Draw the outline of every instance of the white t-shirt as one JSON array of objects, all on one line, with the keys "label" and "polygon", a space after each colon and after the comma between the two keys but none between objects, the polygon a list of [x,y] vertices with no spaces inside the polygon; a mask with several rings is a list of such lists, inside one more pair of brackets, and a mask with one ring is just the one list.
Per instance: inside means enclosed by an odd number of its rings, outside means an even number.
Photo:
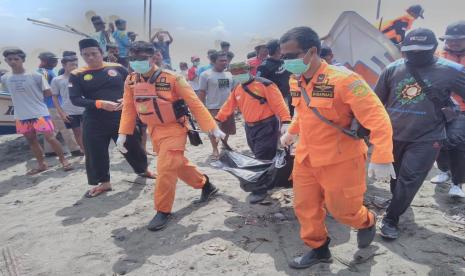
[{"label": "white t-shirt", "polygon": [[212,69],[209,69],[201,74],[199,80],[199,90],[203,90],[206,91],[206,99],[205,104],[208,109],[220,109],[227,99],[232,90],[233,86],[232,75],[230,72],[217,72]]},{"label": "white t-shirt", "polygon": [[24,120],[33,119],[45,116],[49,116],[49,112],[44,100],[43,91],[51,88],[43,75],[35,72],[30,73],[26,71],[25,73],[19,74],[7,73],[1,77],[1,81],[2,85],[6,91],[10,93],[14,107],[14,117],[18,120]]},{"label": "white t-shirt", "polygon": [[69,115],[82,115],[85,109],[85,108],[75,106],[71,102],[69,94],[68,83],[69,78],[64,75],[59,75],[61,76],[56,77],[52,80],[51,85],[52,94],[55,95],[61,95],[62,101],[62,109]]}]

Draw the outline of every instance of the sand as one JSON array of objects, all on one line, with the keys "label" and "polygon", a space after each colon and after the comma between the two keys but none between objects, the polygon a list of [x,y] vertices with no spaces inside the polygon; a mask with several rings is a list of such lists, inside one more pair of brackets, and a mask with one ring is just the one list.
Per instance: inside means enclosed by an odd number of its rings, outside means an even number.
[{"label": "sand", "polygon": [[[465,213],[465,202],[447,198],[448,184],[436,185],[426,181],[414,200],[412,206],[401,219],[401,237],[395,242],[384,242],[378,235],[370,247],[359,251],[356,246],[356,232],[328,217],[326,221],[332,239],[331,248],[335,260],[330,264],[322,264],[300,271],[290,269],[287,264],[289,260],[309,250],[299,238],[299,226],[292,208],[292,190],[278,190],[271,192],[266,204],[253,206],[245,202],[247,194],[240,189],[238,182],[234,177],[209,165],[210,145],[206,136],[202,135],[204,145],[197,147],[189,146],[186,154],[221,190],[219,195],[206,205],[197,206],[190,203],[201,194],[179,181],[174,206],[174,217],[167,228],[158,232],[150,232],[145,227],[154,214],[152,197],[153,181],[137,178],[119,152],[112,148],[111,174],[114,190],[97,198],[87,199],[82,196],[88,188],[82,158],[71,158],[76,170],[69,173],[62,172],[55,158],[46,159],[53,168],[37,176],[24,176],[26,168],[35,165],[24,138],[16,135],[0,136],[0,246],[2,253],[0,260],[0,275],[220,275],[465,275],[465,225],[451,220],[451,215]],[[366,201],[370,208],[382,215],[383,209],[372,206],[373,199],[390,198],[388,183],[369,183]],[[231,138],[231,146],[241,151],[247,151],[242,127],[238,124],[239,134]],[[156,166],[156,157],[150,157],[152,169]],[[430,176],[438,170],[433,169]]]}]

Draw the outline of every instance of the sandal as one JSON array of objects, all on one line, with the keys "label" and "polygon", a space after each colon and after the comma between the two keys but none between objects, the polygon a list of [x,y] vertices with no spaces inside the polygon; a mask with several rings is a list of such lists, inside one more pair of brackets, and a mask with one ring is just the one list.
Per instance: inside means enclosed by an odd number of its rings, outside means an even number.
[{"label": "sandal", "polygon": [[93,198],[98,196],[104,193],[112,190],[112,188],[109,188],[97,187],[90,190],[89,190],[85,193],[85,197],[88,198]]},{"label": "sandal", "polygon": [[62,165],[62,167],[65,172],[70,171],[74,169],[71,163],[67,163],[66,165]]},{"label": "sandal", "polygon": [[144,172],[146,173],[141,173],[137,175],[144,178],[154,179],[156,178],[156,174],[151,172]]},{"label": "sandal", "polygon": [[25,174],[29,176],[35,175],[37,174],[45,171],[48,170],[48,167],[44,167],[46,168],[35,168],[31,170],[30,170]]}]

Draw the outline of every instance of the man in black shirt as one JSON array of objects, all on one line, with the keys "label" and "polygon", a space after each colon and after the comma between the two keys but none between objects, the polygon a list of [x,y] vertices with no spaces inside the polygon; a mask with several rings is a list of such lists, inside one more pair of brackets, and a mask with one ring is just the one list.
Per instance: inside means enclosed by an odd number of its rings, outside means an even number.
[{"label": "man in black shirt", "polygon": [[407,34],[401,48],[406,58],[397,61],[391,64],[382,72],[375,89],[375,91],[387,109],[391,120],[394,132],[394,166],[398,180],[391,179],[391,192],[393,196],[382,223],[381,232],[382,236],[389,239],[396,239],[399,235],[398,224],[400,216],[404,213],[411,203],[433,165],[446,136],[445,129],[446,116],[443,110],[449,103],[452,90],[461,97],[465,99],[465,69],[462,65],[434,56],[438,43],[433,32],[427,29],[416,29]]},{"label": "man in black shirt", "polygon": [[283,68],[282,66],[284,62],[281,59],[281,53],[279,44],[279,40],[272,40],[268,42],[266,46],[269,52],[269,57],[258,67],[257,72],[257,77],[262,77],[272,81],[277,85],[282,94],[284,99],[290,110],[291,116],[293,116],[294,108],[291,104],[290,89],[289,84],[289,80],[291,73]]},{"label": "man in black shirt", "polygon": [[[110,140],[117,140],[122,107],[122,100],[124,88],[124,82],[128,74],[127,70],[119,64],[103,62],[103,56],[102,51],[97,41],[93,39],[84,39],[79,42],[81,54],[88,66],[80,68],[72,72],[69,81],[69,90],[71,102],[76,106],[85,107],[85,111],[83,115],[83,143],[85,148],[87,177],[89,185],[98,185],[86,193],[86,197],[94,197],[111,189],[109,167],[109,154],[108,149]],[[136,173],[145,177],[154,177],[148,170],[147,156],[141,145],[139,132],[135,131],[133,136],[128,136],[126,144],[128,151],[124,156]]]}]

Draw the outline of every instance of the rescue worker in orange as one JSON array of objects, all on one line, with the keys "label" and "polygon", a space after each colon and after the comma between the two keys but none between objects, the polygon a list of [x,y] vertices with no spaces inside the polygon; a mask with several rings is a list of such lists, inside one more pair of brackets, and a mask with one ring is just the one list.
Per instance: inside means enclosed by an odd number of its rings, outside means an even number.
[{"label": "rescue worker in orange", "polygon": [[152,44],[142,41],[137,41],[130,47],[130,65],[134,72],[130,74],[126,80],[123,101],[123,108],[117,144],[118,149],[122,152],[126,151],[125,146],[126,136],[132,133],[136,123],[136,117],[146,124],[158,159],[157,166],[157,176],[154,194],[155,209],[157,213],[148,225],[149,230],[156,231],[165,227],[169,220],[175,195],[176,185],[178,178],[196,189],[202,189],[200,199],[194,202],[199,203],[208,201],[218,190],[209,180],[208,176],[201,173],[184,155],[188,129],[186,120],[187,106],[191,110],[202,130],[208,132],[218,139],[223,139],[225,134],[219,130],[213,118],[198,98],[191,87],[184,78],[171,71],[158,68],[155,63],[155,50]]},{"label": "rescue worker in orange", "polygon": [[[288,264],[293,268],[307,268],[317,263],[331,261],[331,254],[329,250],[330,239],[324,223],[327,209],[335,219],[358,230],[357,239],[359,248],[367,247],[373,240],[376,232],[375,221],[375,214],[363,206],[363,198],[366,190],[365,167],[367,155],[367,147],[363,139],[356,139],[343,132],[338,128],[348,128],[355,117],[365,127],[371,131],[370,140],[374,147],[368,174],[382,180],[394,176],[393,161],[392,128],[389,117],[377,96],[360,76],[344,67],[329,65],[319,57],[321,46],[318,34],[309,27],[296,27],[285,33],[279,41],[284,61],[284,68],[294,74],[290,80],[290,89],[296,113],[288,130],[280,139],[283,146],[292,145],[299,136],[297,143],[293,171],[294,209],[301,226],[300,234],[303,241],[313,249],[301,257],[296,258]],[[316,113],[330,120],[326,123]]]},{"label": "rescue worker in orange", "polygon": [[[444,183],[452,179],[452,184],[448,193],[450,197],[465,198],[465,193],[462,189],[462,184],[465,184],[465,144],[460,144],[458,145],[445,147],[441,148],[439,155],[436,161],[440,173],[431,179],[431,182],[437,184]],[[439,52],[439,56],[463,65],[465,66],[465,21],[460,21],[450,24],[447,28],[444,36],[438,38],[446,43],[443,50]],[[452,97],[453,102],[457,105],[462,113],[465,113],[465,102],[461,97],[454,93],[453,92]]]},{"label": "rescue worker in orange", "polygon": [[406,10],[406,14],[402,16],[388,22],[382,27],[380,31],[386,35],[394,44],[400,44],[404,40],[406,32],[411,29],[414,21],[419,17],[424,19],[424,15],[423,17],[424,10],[421,5],[412,5]]},{"label": "rescue worker in orange", "polygon": [[[245,127],[247,142],[249,146],[256,158],[266,160],[271,160],[276,154],[280,132],[285,133],[291,120],[290,112],[278,87],[272,81],[259,77],[253,77],[250,72],[250,66],[244,62],[238,63],[230,64],[230,71],[233,76],[233,80],[237,84],[217,114],[216,119],[221,122],[225,122],[234,112],[237,107],[243,115],[245,123]],[[255,204],[264,200],[267,194],[265,190],[261,190],[252,192],[249,197],[249,203]]]}]

